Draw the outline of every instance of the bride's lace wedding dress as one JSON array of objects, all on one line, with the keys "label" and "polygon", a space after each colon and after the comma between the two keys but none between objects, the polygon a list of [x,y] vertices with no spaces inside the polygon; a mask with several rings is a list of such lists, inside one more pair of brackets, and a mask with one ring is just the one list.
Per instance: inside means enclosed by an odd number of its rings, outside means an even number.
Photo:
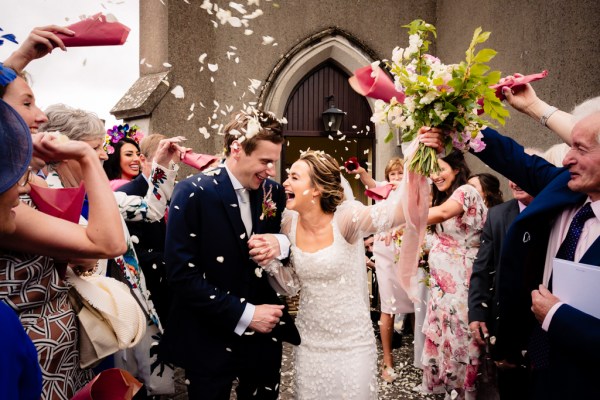
[{"label": "bride's lace wedding dress", "polygon": [[300,303],[296,323],[302,342],[295,351],[296,392],[298,399],[354,399],[358,400],[377,399],[377,359],[375,338],[370,316],[363,237],[387,230],[404,222],[400,208],[392,201],[385,201],[369,208],[356,201],[347,201],[338,207],[331,222],[334,240],[332,244],[315,252],[305,252],[296,246],[296,228],[299,214],[286,210],[282,224],[282,232],[287,234],[292,244],[291,252],[293,264],[300,283]]}]

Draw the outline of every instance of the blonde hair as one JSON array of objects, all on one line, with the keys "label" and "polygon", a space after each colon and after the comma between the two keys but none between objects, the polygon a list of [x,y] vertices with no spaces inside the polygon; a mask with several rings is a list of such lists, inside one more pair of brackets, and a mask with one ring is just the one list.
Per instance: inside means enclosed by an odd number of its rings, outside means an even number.
[{"label": "blonde hair", "polygon": [[385,168],[385,178],[388,182],[390,180],[389,175],[392,171],[397,170],[399,170],[401,174],[402,172],[403,174],[403,168],[404,160],[399,157],[395,157],[391,159],[390,159],[387,164]]},{"label": "blonde hair", "polygon": [[310,172],[309,174],[312,184],[321,191],[320,204],[321,209],[326,213],[333,213],[339,204],[341,204],[344,198],[344,191],[341,182],[341,171],[339,165],[335,159],[329,155],[321,151],[315,151],[309,150],[301,154],[299,161],[303,161],[308,164]]},{"label": "blonde hair", "polygon": [[140,141],[139,145],[140,149],[140,153],[147,159],[151,161],[155,154],[158,147],[160,141],[167,137],[161,134],[155,133],[150,135],[146,136]]}]

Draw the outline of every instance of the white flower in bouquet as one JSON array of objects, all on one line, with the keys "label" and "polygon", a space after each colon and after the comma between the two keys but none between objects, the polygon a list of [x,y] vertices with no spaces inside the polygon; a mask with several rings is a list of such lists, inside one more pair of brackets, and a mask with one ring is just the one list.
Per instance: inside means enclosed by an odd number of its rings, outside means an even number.
[{"label": "white flower in bouquet", "polygon": [[[433,126],[442,128],[444,135],[444,144],[448,153],[455,149],[465,151],[470,148],[479,152],[485,147],[481,131],[488,123],[477,114],[484,110],[488,116],[502,124],[508,114],[490,86],[496,83],[500,77],[500,71],[488,72],[490,68],[487,64],[497,53],[491,49],[483,49],[475,54],[475,46],[487,40],[490,33],[477,28],[470,45],[466,52],[466,60],[458,64],[445,64],[438,58],[427,53],[430,43],[428,39],[430,34],[436,37],[436,30],[434,26],[421,20],[416,20],[405,26],[409,29],[409,46],[405,49],[396,46],[392,53],[392,60],[388,66],[394,78],[394,83],[397,89],[403,91],[406,97],[402,103],[392,100],[388,103],[377,101],[372,121],[376,123],[385,123],[400,130],[402,143],[415,141],[419,129],[423,126]],[[435,151],[421,144],[409,164],[409,169],[423,175],[427,176],[439,169]],[[386,140],[390,140],[393,134],[391,130]]]}]

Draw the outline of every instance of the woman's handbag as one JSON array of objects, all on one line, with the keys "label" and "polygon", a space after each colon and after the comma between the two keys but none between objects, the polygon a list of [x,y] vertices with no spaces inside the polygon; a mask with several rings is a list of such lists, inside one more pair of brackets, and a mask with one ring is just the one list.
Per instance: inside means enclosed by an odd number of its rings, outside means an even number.
[{"label": "woman's handbag", "polygon": [[141,308],[126,285],[112,278],[96,275],[84,277],[76,275],[71,268],[67,268],[66,279],[71,286],[69,293],[69,298],[79,319],[79,340],[80,362],[81,369],[92,367],[105,357],[123,349],[129,348],[137,344],[143,336],[146,328],[146,318]]}]

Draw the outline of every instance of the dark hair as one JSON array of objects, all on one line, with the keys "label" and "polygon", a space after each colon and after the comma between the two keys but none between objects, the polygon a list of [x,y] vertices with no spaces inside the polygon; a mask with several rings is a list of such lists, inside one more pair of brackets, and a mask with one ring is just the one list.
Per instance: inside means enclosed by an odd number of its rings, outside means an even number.
[{"label": "dark hair", "polygon": [[500,183],[499,179],[495,176],[491,174],[487,173],[479,173],[469,177],[469,180],[475,177],[479,179],[482,188],[484,201],[487,207],[490,208],[496,205],[500,204],[504,202],[502,191],[500,189]]},{"label": "dark hair", "polygon": [[435,185],[432,185],[432,197],[433,201],[431,205],[435,206],[439,205],[446,201],[453,192],[459,187],[468,183],[468,177],[472,175],[462,152],[458,151],[453,151],[453,152],[441,159],[442,160],[449,164],[452,170],[458,170],[458,172],[455,176],[455,178],[450,187],[446,192],[439,191]]},{"label": "dark hair", "polygon": [[124,144],[131,144],[135,146],[138,152],[140,150],[139,145],[133,139],[127,138],[123,138],[112,145],[114,152],[108,155],[108,159],[103,163],[103,167],[109,180],[120,179],[122,174],[120,163],[120,155],[121,149]]},{"label": "dark hair", "polygon": [[[238,112],[234,117],[224,128],[225,137],[224,146],[224,153],[226,157],[230,155],[230,148],[234,140],[239,141],[245,153],[249,155],[254,151],[259,140],[266,140],[276,144],[280,144],[284,142],[284,137],[282,133],[282,123],[277,119],[273,113],[267,112],[260,110],[255,110],[249,113],[242,111]],[[250,120],[256,120],[261,128],[250,137],[246,137],[246,131]]]}]

